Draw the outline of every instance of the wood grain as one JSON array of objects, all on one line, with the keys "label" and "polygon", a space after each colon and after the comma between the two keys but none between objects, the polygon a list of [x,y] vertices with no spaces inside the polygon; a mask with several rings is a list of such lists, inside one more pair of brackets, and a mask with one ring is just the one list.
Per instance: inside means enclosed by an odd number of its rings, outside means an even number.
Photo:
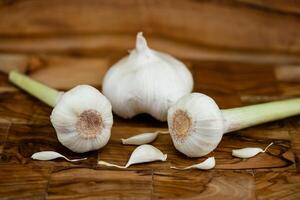
[{"label": "wood grain", "polygon": [[[241,106],[300,96],[299,76],[300,52],[300,3],[293,0],[280,1],[262,0],[224,0],[202,1],[190,0],[160,1],[132,0],[128,1],[80,0],[69,1],[65,0],[42,1],[36,0],[0,0],[0,178],[0,199],[252,199],[300,199],[300,120],[299,116],[250,128],[225,135],[216,149],[208,155],[200,158],[188,158],[174,149],[169,135],[160,135],[152,144],[168,155],[168,161],[138,164],[124,170],[97,165],[99,159],[124,166],[135,147],[122,145],[120,139],[141,133],[167,129],[167,124],[156,120],[145,114],[140,115],[128,120],[115,116],[111,139],[105,147],[97,151],[80,154],[72,152],[60,144],[48,117],[53,110],[8,82],[7,73],[13,69],[17,69],[42,82],[61,90],[67,90],[78,84],[90,84],[100,89],[104,75],[111,65],[127,54],[127,50],[134,48],[135,36],[138,31],[143,31],[151,48],[169,53],[183,61],[192,73],[195,81],[194,91],[204,93],[214,98],[221,109]],[[33,153],[45,150],[54,150],[70,158],[89,158],[72,164],[62,159],[48,161],[37,161],[30,158]],[[249,159],[234,158],[231,154],[232,149],[247,147],[265,147],[274,142],[268,151]],[[208,171],[191,170],[181,171],[170,169],[170,166],[184,167],[204,161],[209,156],[214,156],[216,160],[216,167]]]},{"label": "wood grain", "polygon": [[[140,30],[176,40],[191,42],[201,45],[211,46],[219,48],[244,49],[251,50],[289,52],[294,53],[299,52],[300,41],[297,36],[300,30],[298,27],[300,23],[298,14],[285,8],[285,11],[278,11],[274,2],[272,10],[265,4],[253,4],[240,1],[222,1],[218,0],[212,1],[165,1],[161,2],[153,1],[136,1],[132,0],[125,3],[119,0],[116,0],[108,2],[104,1],[90,0],[88,4],[84,0],[66,1],[62,2],[57,0],[49,2],[34,0],[23,0],[19,1],[12,1],[8,4],[2,3],[0,17],[2,19],[0,25],[0,35],[5,36],[16,36],[51,35],[108,33],[112,34],[129,33],[134,34]],[[279,7],[291,7],[289,2],[283,4]],[[294,10],[299,11],[299,6],[295,6]],[[227,27],[239,27],[238,29]]]}]

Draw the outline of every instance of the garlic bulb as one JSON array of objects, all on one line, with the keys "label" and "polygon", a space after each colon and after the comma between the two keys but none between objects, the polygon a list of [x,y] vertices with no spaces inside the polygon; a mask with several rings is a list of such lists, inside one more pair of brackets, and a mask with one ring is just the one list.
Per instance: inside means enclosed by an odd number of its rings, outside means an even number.
[{"label": "garlic bulb", "polygon": [[168,121],[169,131],[175,148],[186,155],[190,157],[198,157],[203,156],[214,150],[222,138],[224,125],[223,124],[223,117],[216,103],[209,97],[205,95],[198,93],[192,93],[194,94],[187,95],[183,97],[174,105],[169,109],[168,114]]},{"label": "garlic bulb", "polygon": [[172,166],[169,168],[181,170],[194,169],[207,170],[211,169],[215,167],[215,159],[214,157],[210,157],[208,158],[204,161],[198,164],[192,165],[184,168],[180,168]]},{"label": "garlic bulb", "polygon": [[281,119],[300,114],[300,98],[272,102],[230,109],[220,110],[213,99],[203,94],[197,93],[193,93],[185,96],[178,100],[168,111],[168,121],[169,131],[175,148],[179,151],[190,157],[200,157],[206,155],[215,149],[221,140],[223,134],[260,124]]},{"label": "garlic bulb", "polygon": [[160,134],[169,134],[169,132],[167,131],[155,131],[157,132],[149,133],[144,133],[136,135],[126,139],[121,139],[122,143],[122,144],[131,145],[140,145],[150,143],[154,141],[158,136]]},{"label": "garlic bulb", "polygon": [[69,159],[61,154],[53,151],[42,151],[40,152],[34,153],[31,157],[32,159],[39,160],[43,160],[43,161],[56,159],[59,158],[63,158],[68,161],[71,162],[75,162],[85,160],[88,158],[73,159]]},{"label": "garlic bulb", "polygon": [[130,55],[125,57],[111,67],[104,77],[103,86],[103,93],[110,101],[112,103],[113,111],[118,115],[125,118],[130,118],[138,114],[146,113],[151,115],[158,120],[165,121],[167,117],[167,109],[181,97],[191,92],[193,87],[193,80],[190,72],[183,63],[167,54],[156,51],[149,48],[145,39],[141,33],[138,33],[136,40],[136,48],[130,52]]},{"label": "garlic bulb", "polygon": [[113,119],[110,102],[96,89],[87,85],[79,85],[63,94],[51,114],[50,119],[56,131],[58,139],[63,145],[75,152],[85,152],[101,148],[106,145],[109,140],[111,133],[111,128],[113,123]]},{"label": "garlic bulb", "polygon": [[101,165],[110,166],[120,168],[128,168],[130,165],[144,163],[156,161],[166,161],[167,157],[167,154],[163,154],[160,150],[151,145],[145,144],[144,145],[138,146],[132,153],[126,165],[124,166],[117,165],[113,164],[103,161],[98,161],[98,164]]},{"label": "garlic bulb", "polygon": [[96,89],[88,85],[79,85],[66,92],[60,92],[43,84],[33,80],[26,76],[12,70],[9,75],[9,80],[18,86],[47,104],[54,108],[51,114],[50,119],[55,129],[59,141],[66,147],[75,152],[81,153],[98,149],[106,145],[111,135],[111,129],[113,122],[112,110],[110,102]]},{"label": "garlic bulb", "polygon": [[264,150],[260,148],[255,147],[251,147],[240,149],[232,150],[232,156],[242,158],[250,158],[258,154],[258,153],[262,153],[266,152],[271,145],[273,145],[273,142],[267,146]]}]

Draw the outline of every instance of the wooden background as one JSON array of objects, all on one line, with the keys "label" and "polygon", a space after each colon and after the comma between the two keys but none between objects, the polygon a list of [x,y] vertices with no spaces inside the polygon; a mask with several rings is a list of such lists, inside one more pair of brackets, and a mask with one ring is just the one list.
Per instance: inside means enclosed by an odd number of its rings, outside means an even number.
[{"label": "wooden background", "polygon": [[[68,89],[80,83],[92,84],[100,89],[102,78],[109,67],[134,47],[134,37],[138,31],[143,31],[148,41],[150,47],[173,55],[185,62],[193,74],[195,82],[194,90],[212,96],[222,108],[226,108],[300,96],[300,2],[295,0],[212,0],[166,1],[134,0],[125,1],[119,0],[104,1],[92,0],[53,0],[49,1],[33,0],[0,0],[0,94],[0,199],[176,199],[300,199],[300,116],[247,129],[226,135],[217,149],[208,156],[215,156],[217,164],[215,169],[207,171],[178,171],[169,169],[170,165],[184,166],[199,162],[206,158],[190,159],[175,151],[168,134],[161,136],[152,144],[168,155],[168,161],[137,165],[124,170],[96,166],[99,159],[118,164],[125,164],[134,147],[121,145],[120,138],[130,136],[138,133],[167,129],[166,123],[161,123],[146,115],[138,116],[131,120],[125,120],[115,116],[111,139],[108,145],[101,150],[83,154],[75,154],[60,145],[49,120],[51,108],[22,92],[8,82],[6,72],[16,67],[34,78],[59,89]],[[47,161],[34,161],[29,158],[33,153],[43,150],[55,150],[71,158],[88,156],[88,160],[77,163],[68,163],[63,160]],[[268,152],[246,160],[231,157],[231,149],[253,146],[263,148],[271,142],[275,142]]]}]

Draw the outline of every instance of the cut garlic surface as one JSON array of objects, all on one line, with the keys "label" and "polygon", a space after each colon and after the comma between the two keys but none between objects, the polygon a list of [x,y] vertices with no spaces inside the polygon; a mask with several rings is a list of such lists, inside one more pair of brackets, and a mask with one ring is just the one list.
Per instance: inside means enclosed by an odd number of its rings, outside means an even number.
[{"label": "cut garlic surface", "polygon": [[124,166],[117,165],[103,161],[98,161],[98,164],[101,165],[110,166],[120,168],[128,168],[130,165],[144,163],[156,161],[166,161],[167,157],[167,154],[163,154],[160,150],[151,145],[145,144],[144,145],[138,146],[132,153],[126,165]]},{"label": "cut garlic surface", "polygon": [[215,167],[215,159],[214,157],[210,157],[208,158],[204,161],[198,164],[192,165],[184,168],[180,168],[172,166],[169,168],[180,170],[194,169],[207,170],[211,169]]},{"label": "cut garlic surface", "polygon": [[272,145],[273,145],[273,142],[267,146],[264,150],[260,148],[254,147],[243,148],[241,149],[232,150],[232,156],[242,158],[249,158],[253,157],[258,154],[261,153],[262,153],[266,152],[268,148]]},{"label": "cut garlic surface", "polygon": [[59,158],[64,158],[66,160],[70,162],[75,162],[85,160],[88,158],[73,159],[69,159],[63,155],[57,152],[53,151],[42,151],[40,152],[34,153],[31,157],[32,159],[39,160],[48,161],[46,160],[51,160]]},{"label": "cut garlic surface", "polygon": [[140,145],[147,144],[152,142],[157,138],[159,134],[167,134],[170,132],[166,131],[155,131],[157,132],[149,133],[144,133],[136,135],[126,139],[121,139],[122,143],[122,144],[131,145]]}]

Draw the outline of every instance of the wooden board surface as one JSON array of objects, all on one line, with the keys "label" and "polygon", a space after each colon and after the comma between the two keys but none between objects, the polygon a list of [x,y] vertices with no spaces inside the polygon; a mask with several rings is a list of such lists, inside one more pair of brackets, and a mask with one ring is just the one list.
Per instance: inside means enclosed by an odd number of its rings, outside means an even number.
[{"label": "wooden board surface", "polygon": [[[217,149],[203,158],[193,159],[188,158],[176,151],[168,135],[161,136],[152,144],[168,155],[168,161],[136,165],[124,170],[98,166],[96,161],[103,160],[124,166],[134,147],[121,145],[120,139],[140,133],[167,129],[167,124],[157,121],[146,115],[140,115],[128,121],[115,116],[111,139],[106,147],[100,150],[82,154],[73,153],[59,143],[49,120],[51,109],[34,98],[21,91],[8,82],[6,72],[12,69],[17,68],[32,77],[58,89],[65,90],[82,83],[90,84],[100,89],[103,76],[111,65],[127,53],[127,49],[133,48],[135,33],[142,30],[149,39],[149,46],[172,54],[184,62],[192,72],[195,83],[194,91],[204,93],[214,98],[221,108],[228,108],[300,96],[300,27],[300,4],[295,1],[248,0],[178,1],[104,1],[90,0],[88,4],[83,0],[65,1],[13,0],[0,0],[0,176],[0,199],[234,199],[300,199],[300,117],[295,117],[250,128],[225,135]],[[52,161],[37,161],[29,159],[32,154],[44,150],[54,150],[70,158],[89,157],[85,161],[70,163],[60,159]],[[231,150],[235,148],[252,147],[265,147],[273,140],[274,144],[267,153],[245,160],[231,157]],[[181,167],[202,161],[209,156],[215,156],[217,164],[215,169],[207,171],[190,170],[186,171],[177,171],[169,168],[174,165]]]},{"label": "wooden board surface", "polygon": [[[168,135],[161,135],[153,144],[168,155],[168,161],[145,164],[135,165],[125,170],[121,170],[97,166],[98,159],[122,165],[126,163],[134,147],[121,145],[120,139],[139,133],[167,129],[166,123],[159,122],[146,115],[142,115],[130,120],[125,120],[115,116],[111,139],[107,146],[100,150],[83,154],[76,154],[63,147],[57,140],[55,132],[48,119],[52,109],[11,85],[7,80],[6,76],[3,72],[0,76],[1,83],[0,116],[0,151],[1,155],[0,168],[0,198],[17,199],[42,199],[46,197],[50,199],[175,199],[217,199],[221,198],[240,199],[298,199],[300,195],[300,177],[299,173],[300,143],[300,118],[296,117],[243,130],[224,136],[223,140],[215,151],[206,156],[215,156],[217,164],[215,169],[208,171],[191,170],[182,172],[170,169],[170,165],[185,166],[204,160],[206,158],[192,159],[186,157],[175,150]],[[186,61],[193,74],[195,81],[195,91],[200,91],[213,97],[222,108],[226,108],[286,98],[300,95],[299,82],[295,81],[295,74],[292,82],[286,78],[282,81],[277,81],[284,73],[285,68],[281,66],[228,62],[204,61],[190,61]],[[26,69],[31,76],[62,88],[67,88],[71,85],[76,83],[76,76],[72,76],[67,84],[64,79],[56,81],[52,74],[59,73],[73,67],[66,65],[58,68],[50,64],[46,66],[41,65],[38,69]],[[88,157],[86,161],[75,163],[69,163],[63,160],[47,161],[35,161],[30,159],[32,153],[44,150],[52,150],[57,151],[71,158]],[[264,147],[272,141],[275,143],[268,152],[246,160],[231,157],[231,149],[253,146],[258,147]],[[89,63],[85,58],[43,56],[47,63],[67,63],[75,59]],[[101,69],[98,74],[100,80],[108,66],[101,61],[109,58],[100,58],[92,62]],[[48,78],[43,78],[48,71],[53,71]],[[100,87],[91,80],[86,79],[85,81]],[[32,55],[30,59],[42,59]],[[81,73],[80,69],[71,73]]]}]

